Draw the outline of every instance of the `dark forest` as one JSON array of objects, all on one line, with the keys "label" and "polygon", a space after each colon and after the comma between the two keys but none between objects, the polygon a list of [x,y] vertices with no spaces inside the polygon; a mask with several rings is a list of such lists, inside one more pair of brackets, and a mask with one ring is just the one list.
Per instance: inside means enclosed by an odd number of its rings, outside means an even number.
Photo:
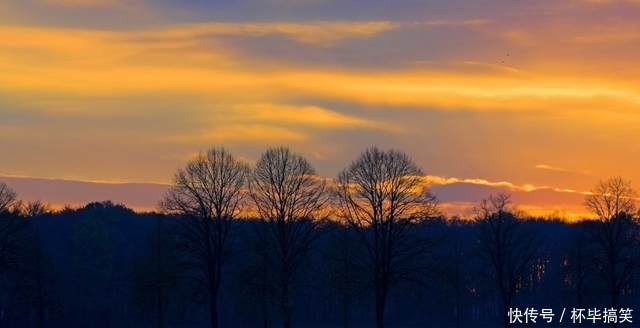
[{"label": "dark forest", "polygon": [[[531,217],[519,211],[507,193],[488,195],[471,210],[468,218],[446,217],[438,211],[438,199],[423,182],[424,173],[403,151],[368,148],[330,182],[318,177],[310,162],[286,147],[267,149],[253,168],[221,147],[202,152],[175,173],[173,187],[159,200],[157,212],[141,213],[107,200],[56,210],[41,202],[22,202],[12,188],[0,182],[0,327],[396,327],[489,327],[523,325],[558,327],[637,326],[635,309],[639,309],[640,226],[635,194],[629,182],[619,177],[602,181],[586,196],[584,205],[595,217],[576,222]],[[583,317],[575,311],[584,308]]]}]

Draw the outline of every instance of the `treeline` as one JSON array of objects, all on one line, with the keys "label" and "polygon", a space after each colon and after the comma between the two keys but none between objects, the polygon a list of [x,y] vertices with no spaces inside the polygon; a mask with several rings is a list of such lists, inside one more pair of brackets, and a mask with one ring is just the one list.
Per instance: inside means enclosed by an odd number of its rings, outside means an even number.
[{"label": "treeline", "polygon": [[[330,183],[318,176],[308,160],[284,147],[266,150],[253,168],[221,147],[198,155],[175,173],[173,186],[159,202],[158,213],[139,213],[108,201],[54,211],[39,202],[21,203],[16,193],[0,181],[0,327],[294,327],[417,327],[430,326],[457,327],[511,325],[511,309],[549,310],[555,315],[550,325],[538,315],[539,324],[554,326],[565,308],[564,324],[569,323],[572,308],[585,309],[584,324],[598,326],[587,320],[588,309],[601,311],[596,323],[626,326],[634,324],[609,321],[622,310],[638,308],[640,226],[634,202],[637,195],[626,180],[615,178],[600,182],[585,199],[585,206],[599,218],[572,223],[556,220],[530,218],[516,210],[507,193],[490,196],[474,207],[472,219],[444,218],[438,211],[437,200],[426,184],[422,170],[402,151],[368,148]],[[601,313],[609,308],[607,320]]]}]

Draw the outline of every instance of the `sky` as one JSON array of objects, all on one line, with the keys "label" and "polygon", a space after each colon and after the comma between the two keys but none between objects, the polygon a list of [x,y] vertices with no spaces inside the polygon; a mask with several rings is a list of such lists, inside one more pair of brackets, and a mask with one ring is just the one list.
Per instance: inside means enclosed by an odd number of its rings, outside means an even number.
[{"label": "sky", "polygon": [[322,176],[332,178],[369,146],[404,150],[427,174],[445,212],[459,215],[491,194],[507,190],[521,209],[540,215],[584,216],[583,197],[600,180],[619,175],[640,189],[640,109],[640,21],[640,1],[568,0],[541,1],[369,0],[6,0],[0,2],[0,179],[16,190],[22,199],[74,205],[108,198],[139,210],[152,210],[172,181],[175,171],[201,150],[220,145],[253,164],[266,148],[284,145],[305,156]]}]

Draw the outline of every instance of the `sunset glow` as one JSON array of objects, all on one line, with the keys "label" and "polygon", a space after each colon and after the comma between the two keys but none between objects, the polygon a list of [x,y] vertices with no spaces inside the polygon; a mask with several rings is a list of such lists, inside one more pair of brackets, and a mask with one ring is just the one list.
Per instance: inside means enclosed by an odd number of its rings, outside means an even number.
[{"label": "sunset glow", "polygon": [[[88,200],[62,189],[67,180],[92,182],[96,189],[108,183],[134,183],[168,187],[174,172],[196,152],[219,145],[252,162],[268,147],[285,145],[307,157],[321,175],[331,179],[367,147],[396,148],[407,152],[428,175],[427,180],[441,199],[443,212],[464,216],[467,209],[494,192],[509,190],[521,209],[535,215],[564,215],[571,219],[586,215],[582,202],[585,193],[601,179],[620,175],[640,190],[640,133],[640,70],[636,70],[640,45],[640,3],[632,1],[538,1],[534,2],[480,1],[464,6],[448,1],[401,1],[392,5],[330,0],[304,1],[225,1],[11,0],[0,3],[0,179],[16,189],[25,200],[38,198],[56,204],[81,204]],[[154,209],[159,188],[142,198],[138,189],[121,188],[116,196],[98,192],[95,197],[110,197],[138,210]]]}]

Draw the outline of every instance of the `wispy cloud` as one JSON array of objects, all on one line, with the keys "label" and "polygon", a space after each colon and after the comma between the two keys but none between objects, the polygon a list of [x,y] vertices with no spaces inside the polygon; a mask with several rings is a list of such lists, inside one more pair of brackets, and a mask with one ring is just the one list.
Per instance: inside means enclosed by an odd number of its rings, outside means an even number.
[{"label": "wispy cloud", "polygon": [[0,176],[1,180],[17,191],[20,199],[26,201],[33,201],[38,199],[45,203],[49,203],[57,208],[61,208],[65,205],[82,206],[90,202],[108,200],[119,203],[139,211],[151,211],[155,209],[158,200],[171,185],[152,183],[119,183],[99,181],[87,181],[68,179],[53,179]]},{"label": "wispy cloud", "polygon": [[168,136],[165,142],[174,142],[191,144],[204,142],[211,144],[218,144],[224,142],[250,142],[263,141],[276,142],[291,142],[304,140],[308,138],[307,134],[295,128],[284,127],[256,123],[252,124],[222,124],[214,128],[210,128],[180,135]]},{"label": "wispy cloud", "polygon": [[303,125],[328,129],[339,128],[377,128],[389,130],[398,130],[390,124],[383,122],[379,122],[350,115],[343,114],[339,112],[317,106],[307,105],[297,106],[282,104],[261,103],[259,104],[253,104],[235,105],[232,111],[224,115],[226,120],[234,121],[261,122],[269,122],[274,124]]},{"label": "wispy cloud", "polygon": [[553,2],[500,2],[456,8],[451,1],[375,3],[364,9],[361,1],[315,0],[216,1],[0,0],[0,119],[0,140],[9,157],[0,162],[1,172],[42,176],[77,176],[89,179],[166,181],[188,152],[223,143],[250,159],[268,145],[285,143],[318,159],[320,171],[333,175],[365,147],[375,145],[404,149],[432,172],[461,178],[438,177],[437,181],[484,191],[502,188],[531,196],[542,193],[566,196],[586,190],[595,182],[586,174],[615,172],[636,181],[638,154],[623,146],[635,138],[640,120],[640,74],[635,68],[640,42],[639,6],[623,1],[586,5],[584,0]]},{"label": "wispy cloud", "polygon": [[400,23],[388,21],[317,21],[304,23],[286,22],[235,22],[229,23],[225,22],[195,23],[176,25],[164,27],[156,30],[138,32],[133,38],[164,38],[187,39],[208,36],[229,35],[259,37],[277,34],[282,35],[301,43],[329,46],[334,44],[338,41],[351,38],[365,38],[374,36],[378,34],[400,28]]},{"label": "wispy cloud", "polygon": [[439,176],[427,175],[425,179],[428,183],[433,184],[444,185],[458,183],[473,184],[489,186],[497,187],[501,187],[516,188],[514,184],[504,181],[497,182],[493,182],[483,179],[473,178],[469,178],[461,179],[454,177],[445,177]]},{"label": "wispy cloud", "polygon": [[312,68],[312,63],[295,67],[276,62],[264,67],[265,60],[237,53],[237,49],[226,45],[214,37],[226,34],[260,36],[271,34],[282,34],[301,42],[322,43],[353,37],[366,37],[398,27],[394,22],[314,22],[307,23],[227,23],[188,24],[141,31],[126,32],[44,28],[0,27],[0,45],[5,49],[0,56],[0,88],[8,91],[29,90],[44,90],[63,93],[124,94],[154,91],[180,91],[193,93],[210,94],[214,89],[227,97],[247,97],[246,88],[258,89],[275,96],[294,92],[310,97],[322,97],[366,104],[424,107],[460,110],[533,110],[540,101],[570,109],[606,103],[616,103],[621,108],[635,108],[640,102],[640,87],[634,83],[611,83],[572,78],[556,79],[497,70],[483,74],[411,68],[383,69]]},{"label": "wispy cloud", "polygon": [[[17,190],[21,199],[28,201],[39,199],[60,209],[65,204],[80,206],[93,201],[111,200],[117,203],[121,203],[136,210],[145,211],[154,210],[158,200],[171,185],[167,183],[138,183],[75,179],[39,178],[10,175],[0,175],[0,180]],[[516,201],[519,209],[530,215],[545,217],[557,217],[569,220],[581,219],[588,215],[579,202],[567,202],[575,198],[564,198],[557,202],[552,202],[559,197],[550,197],[540,200],[522,198],[522,192],[517,190],[513,198],[521,198]],[[477,198],[478,202],[468,200],[468,196],[458,200],[449,199],[440,203],[440,211],[448,216],[456,215],[469,219],[473,218],[472,208],[477,205],[480,199],[488,195],[482,194],[476,194],[473,198]],[[454,189],[464,194],[474,193],[473,189],[463,185],[461,189]]]},{"label": "wispy cloud", "polygon": [[535,166],[536,169],[548,170],[552,171],[563,172],[567,171],[564,169],[559,167],[555,167],[543,164],[540,164]]},{"label": "wispy cloud", "polygon": [[519,185],[505,181],[498,181],[496,182],[483,179],[473,178],[466,178],[462,179],[454,177],[447,177],[428,175],[425,178],[426,183],[430,184],[439,185],[462,184],[466,184],[479,185],[493,187],[506,188],[510,190],[515,190],[529,192],[539,190],[549,190],[557,192],[586,194],[590,193],[585,191],[580,191],[564,188],[560,188],[549,186],[538,186],[531,184],[525,184]]},{"label": "wispy cloud", "polygon": [[414,26],[475,26],[484,25],[492,22],[488,19],[480,19],[458,20],[443,19],[441,20],[430,20],[412,23],[407,23],[407,25]]},{"label": "wispy cloud", "polygon": [[474,213],[470,210],[482,200],[492,194],[505,191],[511,193],[514,204],[527,215],[575,220],[591,216],[582,204],[582,200],[589,192],[549,186],[538,186],[530,184],[524,184],[520,185],[505,181],[496,182],[483,179],[465,179],[435,176],[427,176],[426,180],[431,184],[437,195],[441,196],[443,200],[441,205],[442,211],[448,215],[457,215],[466,218],[472,218]]},{"label": "wispy cloud", "polygon": [[58,5],[74,7],[78,6],[83,7],[89,7],[96,6],[100,7],[105,6],[113,6],[118,5],[122,2],[119,0],[40,0],[44,3]]},{"label": "wispy cloud", "polygon": [[551,166],[544,164],[539,164],[534,167],[534,168],[542,170],[558,172],[573,173],[575,173],[585,175],[593,175],[595,174],[591,171],[587,170],[578,170],[580,171],[566,169],[561,167],[557,167]]}]

